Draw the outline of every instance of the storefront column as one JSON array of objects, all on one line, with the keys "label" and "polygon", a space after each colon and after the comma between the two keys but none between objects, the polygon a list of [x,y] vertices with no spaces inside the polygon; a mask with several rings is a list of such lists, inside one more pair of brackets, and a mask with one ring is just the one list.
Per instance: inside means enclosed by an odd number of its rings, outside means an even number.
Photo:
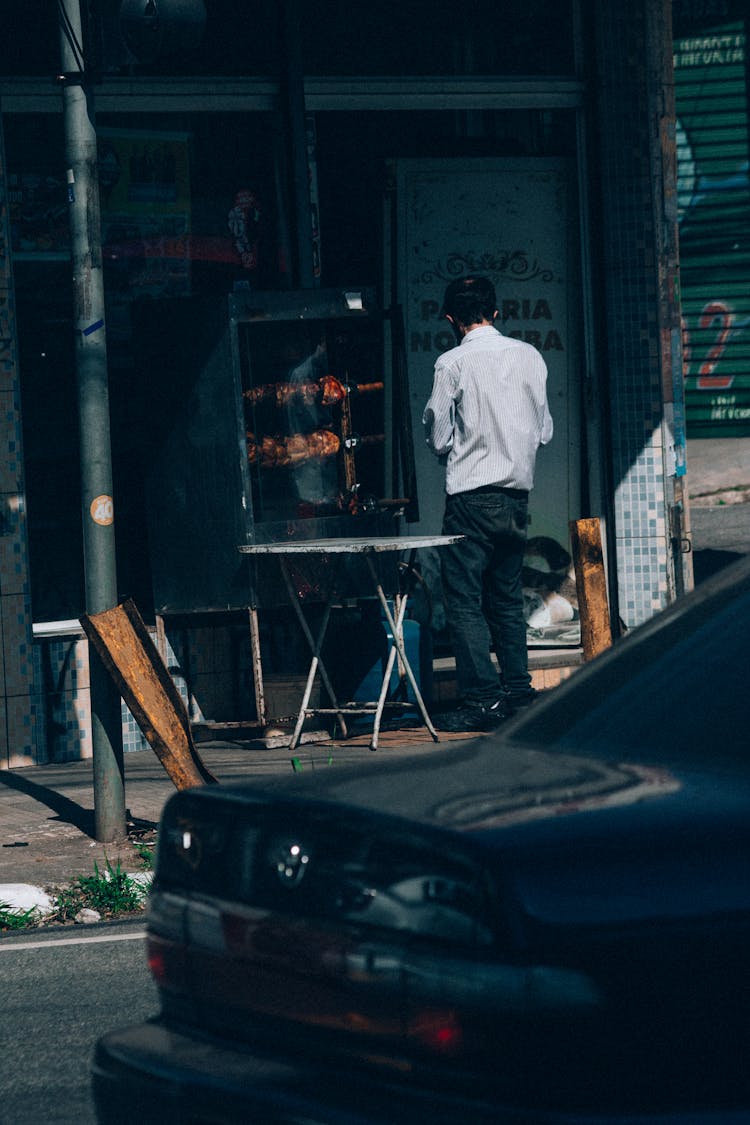
[{"label": "storefront column", "polygon": [[632,628],[665,607],[685,585],[680,548],[683,532],[679,515],[680,483],[684,470],[684,437],[678,309],[675,289],[676,267],[676,212],[669,202],[675,190],[673,161],[665,160],[665,143],[674,120],[667,97],[671,60],[671,37],[667,4],[632,3],[614,0],[596,24],[596,73],[594,94],[601,196],[604,305],[602,312],[611,426],[608,442],[614,505],[614,522],[609,545],[614,550],[619,614],[626,627]]}]

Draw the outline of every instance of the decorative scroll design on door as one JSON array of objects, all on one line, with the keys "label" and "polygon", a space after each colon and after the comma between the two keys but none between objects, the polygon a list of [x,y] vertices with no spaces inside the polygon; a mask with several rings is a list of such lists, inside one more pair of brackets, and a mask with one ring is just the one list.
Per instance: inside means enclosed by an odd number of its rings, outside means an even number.
[{"label": "decorative scroll design on door", "polygon": [[507,280],[527,281],[538,279],[545,281],[554,281],[554,271],[541,265],[537,259],[530,259],[524,250],[505,251],[496,252],[487,252],[475,255],[470,252],[449,254],[443,261],[436,262],[421,274],[421,281],[426,284],[435,281],[448,282],[468,274],[482,274]]}]

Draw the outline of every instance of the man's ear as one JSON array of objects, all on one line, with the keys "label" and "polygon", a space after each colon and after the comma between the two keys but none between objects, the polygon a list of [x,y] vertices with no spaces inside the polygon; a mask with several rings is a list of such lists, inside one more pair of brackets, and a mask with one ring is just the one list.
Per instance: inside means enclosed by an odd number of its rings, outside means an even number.
[{"label": "man's ear", "polygon": [[449,314],[445,314],[445,319],[451,324],[456,340],[460,341],[466,333],[465,327],[454,317]]}]

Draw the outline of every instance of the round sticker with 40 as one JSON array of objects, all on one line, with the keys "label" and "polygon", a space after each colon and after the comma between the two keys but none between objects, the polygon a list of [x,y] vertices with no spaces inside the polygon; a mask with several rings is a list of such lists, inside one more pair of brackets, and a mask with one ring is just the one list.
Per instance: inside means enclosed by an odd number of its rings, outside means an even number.
[{"label": "round sticker with 40", "polygon": [[93,521],[97,524],[104,526],[112,524],[114,519],[113,500],[111,496],[105,495],[99,495],[90,503],[90,514]]}]

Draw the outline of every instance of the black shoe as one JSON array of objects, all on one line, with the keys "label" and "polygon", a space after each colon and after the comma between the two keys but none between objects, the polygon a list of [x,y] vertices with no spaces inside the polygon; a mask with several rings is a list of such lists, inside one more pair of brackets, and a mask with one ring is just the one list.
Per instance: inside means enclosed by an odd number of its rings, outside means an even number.
[{"label": "black shoe", "polygon": [[502,695],[491,705],[486,706],[478,705],[463,705],[453,711],[447,712],[434,716],[432,720],[436,729],[452,732],[488,732],[497,728],[510,714],[506,702],[506,696]]},{"label": "black shoe", "polygon": [[537,689],[531,687],[521,692],[509,692],[505,697],[509,713],[513,713],[529,706],[538,698],[539,694]]},{"label": "black shoe", "polygon": [[512,714],[512,710],[509,705],[507,693],[503,693],[493,704],[487,707],[483,707],[483,711],[490,725],[487,729],[492,729]]}]

